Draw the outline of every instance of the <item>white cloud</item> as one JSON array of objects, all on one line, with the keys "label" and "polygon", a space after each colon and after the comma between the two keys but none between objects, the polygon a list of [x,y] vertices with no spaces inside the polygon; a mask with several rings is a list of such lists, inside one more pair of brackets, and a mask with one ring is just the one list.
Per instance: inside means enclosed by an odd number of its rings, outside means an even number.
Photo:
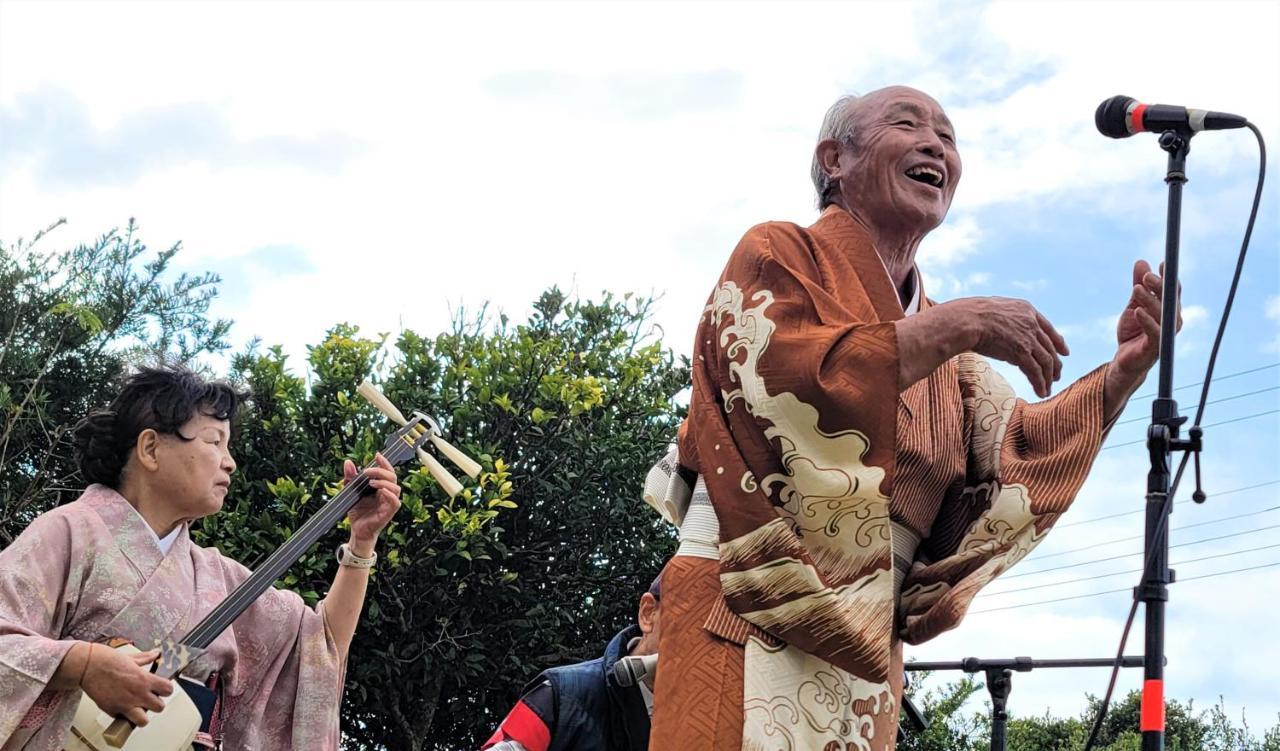
[{"label": "white cloud", "polygon": [[1204,306],[1198,305],[1183,306],[1182,313],[1183,323],[1184,329],[1189,329],[1196,328],[1208,319],[1208,309]]},{"label": "white cloud", "polygon": [[946,223],[925,237],[919,248],[917,258],[919,264],[925,268],[933,269],[955,265],[975,253],[981,236],[975,217],[967,215]]},{"label": "white cloud", "polygon": [[1264,353],[1271,353],[1280,352],[1280,295],[1270,297],[1266,302],[1265,317],[1269,320],[1277,322],[1272,331],[1272,337],[1268,340],[1263,342],[1260,348]]},{"label": "white cloud", "polygon": [[1114,342],[1119,321],[1119,314],[1111,314],[1104,316],[1096,317],[1089,321],[1081,323],[1067,323],[1056,326],[1057,330],[1065,337],[1072,339]]}]

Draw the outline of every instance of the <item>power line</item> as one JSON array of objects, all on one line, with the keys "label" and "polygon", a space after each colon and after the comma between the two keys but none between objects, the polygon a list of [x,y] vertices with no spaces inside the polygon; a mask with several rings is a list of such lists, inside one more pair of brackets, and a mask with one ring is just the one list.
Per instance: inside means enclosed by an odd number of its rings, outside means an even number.
[{"label": "power line", "polygon": [[[1214,383],[1221,381],[1278,367],[1280,367],[1280,362],[1270,364],[1229,374],[1214,376]],[[1129,404],[1131,405],[1138,401],[1151,398],[1157,396],[1157,391],[1130,398]],[[1175,391],[1179,391],[1188,389],[1203,385],[1203,381],[1181,386],[1172,389]]]},{"label": "power line", "polygon": [[[1072,568],[1135,556],[1142,555],[1142,551],[1132,552],[1133,553],[1120,554],[1090,561],[1081,562],[1014,574],[1008,574],[1003,576],[1005,580],[1036,574]],[[1169,545],[1169,549],[1176,548],[1248,535],[1273,529],[1280,528],[1280,524],[1263,527],[1240,532]]]},{"label": "power line", "polygon": [[[1211,405],[1243,398],[1273,391],[1280,390],[1280,386],[1272,386],[1267,388],[1221,398],[1207,402],[1206,405]],[[1114,425],[1120,425],[1143,421],[1149,421],[1151,417],[1143,416],[1119,421]],[[1190,411],[1198,408],[1201,404],[1195,404],[1186,409]]]},{"label": "power line", "polygon": [[[1280,409],[1274,409],[1268,411],[1257,413],[1210,424],[1199,426],[1202,428],[1210,428],[1265,416],[1280,413]],[[1101,449],[1101,451],[1127,446],[1146,443],[1146,438],[1108,446]]]},{"label": "power line", "polygon": [[[1265,509],[1184,525],[1169,529],[1172,532],[1245,518],[1273,511],[1280,510],[1280,504]],[[1136,535],[1092,544],[1081,547],[1063,551],[1049,553],[1038,556],[1038,560],[1070,554],[1108,545],[1135,540],[1143,539],[1145,535]]]},{"label": "power line", "polygon": [[[1132,510],[1061,524],[1055,524],[1054,529],[1060,529],[1141,513],[1145,512],[1145,507]],[[1263,487],[1280,484],[1280,479],[1225,491],[1213,492],[1212,497],[1214,498]],[[1181,505],[1192,502],[1191,499],[1185,499],[1172,505]]]},{"label": "power line", "polygon": [[[1118,572],[1098,575],[1012,589],[987,592],[977,595],[975,599],[1033,590],[1078,583],[1093,580],[1137,573],[1141,573],[1143,569],[1132,569]],[[1199,562],[1245,554],[1280,547],[1280,543],[1189,559],[1170,563],[1171,566],[1179,566]]]},{"label": "power line", "polygon": [[[981,610],[969,611],[970,615],[1021,608],[1087,598],[1122,592],[1132,592],[1133,588],[1130,587],[1080,595],[1071,596],[1053,599],[985,609]],[[1181,579],[1176,583],[1181,583],[1256,570],[1280,565],[1280,560],[1272,563],[1220,572]]]}]

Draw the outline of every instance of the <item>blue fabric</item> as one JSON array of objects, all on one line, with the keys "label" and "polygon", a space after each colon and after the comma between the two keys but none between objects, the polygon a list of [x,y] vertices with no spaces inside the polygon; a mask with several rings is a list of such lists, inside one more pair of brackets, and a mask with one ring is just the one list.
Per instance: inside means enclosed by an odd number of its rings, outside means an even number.
[{"label": "blue fabric", "polygon": [[650,720],[640,688],[619,686],[610,671],[620,657],[625,656],[630,640],[641,635],[640,627],[632,625],[615,636],[608,645],[603,656],[594,660],[547,670],[533,681],[534,686],[547,682],[552,686],[555,699],[555,719],[549,751],[647,751],[650,726]]}]

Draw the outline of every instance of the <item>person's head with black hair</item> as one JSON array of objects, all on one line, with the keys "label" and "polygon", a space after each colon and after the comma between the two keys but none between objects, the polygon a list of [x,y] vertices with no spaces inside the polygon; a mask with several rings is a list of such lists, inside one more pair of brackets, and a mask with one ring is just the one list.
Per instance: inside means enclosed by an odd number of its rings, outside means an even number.
[{"label": "person's head with black hair", "polygon": [[210,381],[182,366],[168,365],[142,368],[127,377],[119,393],[106,408],[89,413],[74,429],[75,452],[83,480],[113,488],[134,505],[160,535],[179,523],[216,513],[221,507],[236,465],[228,450],[232,420],[248,394],[223,381]]}]

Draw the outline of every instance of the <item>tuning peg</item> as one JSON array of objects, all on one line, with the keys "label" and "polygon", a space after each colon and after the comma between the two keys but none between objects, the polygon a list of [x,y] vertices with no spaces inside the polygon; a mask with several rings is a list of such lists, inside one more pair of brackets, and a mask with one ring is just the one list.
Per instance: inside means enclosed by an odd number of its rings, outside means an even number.
[{"label": "tuning peg", "polygon": [[[472,479],[476,479],[482,470],[481,465],[442,438],[438,426],[435,421],[420,413],[415,413],[422,419],[422,423],[429,428],[429,439],[436,448]],[[403,426],[408,422],[403,413],[375,386],[366,379],[356,389],[357,393],[368,401],[393,422]],[[418,449],[418,457],[420,461],[448,494],[452,497],[461,491],[462,485],[441,464],[422,449]]]},{"label": "tuning peg", "polygon": [[419,460],[433,478],[452,499],[462,490],[462,484],[433,457],[422,449],[418,449],[417,454]]},{"label": "tuning peg", "polygon": [[477,478],[482,469],[480,465],[458,449],[446,441],[437,433],[433,432],[429,435],[429,439],[437,449],[451,460],[456,466],[473,479]]},{"label": "tuning peg", "polygon": [[407,424],[408,420],[380,390],[366,379],[356,389],[357,393],[368,401],[387,417],[397,424],[403,426]]}]

